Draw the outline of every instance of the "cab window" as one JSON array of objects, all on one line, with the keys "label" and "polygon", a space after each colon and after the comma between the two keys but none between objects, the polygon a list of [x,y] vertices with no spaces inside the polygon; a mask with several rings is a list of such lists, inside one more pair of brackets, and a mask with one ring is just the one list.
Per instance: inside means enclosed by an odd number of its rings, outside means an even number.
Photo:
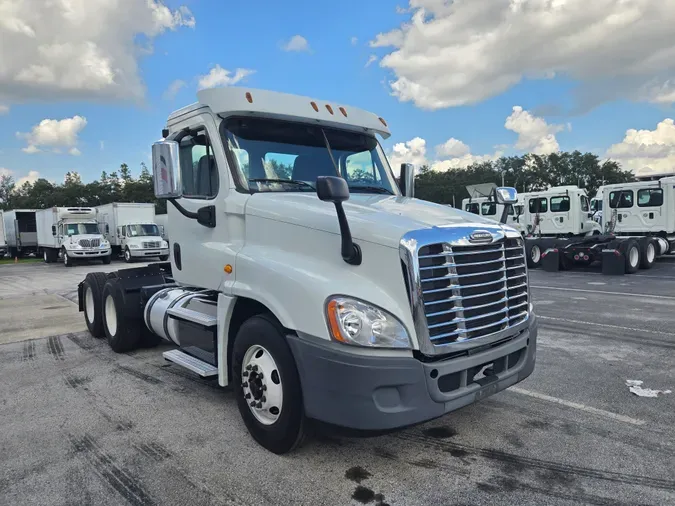
[{"label": "cab window", "polygon": [[587,196],[583,195],[580,196],[581,208],[582,212],[589,212],[590,208],[589,203]]},{"label": "cab window", "polygon": [[633,200],[634,194],[632,190],[620,190],[618,191],[614,191],[610,193],[610,208],[629,208],[633,207]]},{"label": "cab window", "polygon": [[183,188],[183,195],[188,198],[209,199],[215,198],[218,192],[219,180],[216,162],[212,147],[205,129],[194,129],[190,134],[181,138],[179,144],[181,167],[181,180]]},{"label": "cab window", "polygon": [[534,198],[529,200],[528,204],[530,213],[546,213],[548,209],[548,200],[544,197],[539,198]]},{"label": "cab window", "polygon": [[497,211],[497,204],[494,202],[485,202],[481,204],[481,215],[486,216],[491,216],[496,215]]},{"label": "cab window", "polygon": [[550,197],[550,204],[551,212],[568,212],[570,209],[570,198],[566,196],[561,197]]},{"label": "cab window", "polygon": [[465,211],[475,214],[479,215],[479,207],[478,203],[467,203],[465,207]]},{"label": "cab window", "polygon": [[638,207],[657,207],[663,205],[663,190],[660,188],[656,188],[654,189],[640,189],[638,192]]}]

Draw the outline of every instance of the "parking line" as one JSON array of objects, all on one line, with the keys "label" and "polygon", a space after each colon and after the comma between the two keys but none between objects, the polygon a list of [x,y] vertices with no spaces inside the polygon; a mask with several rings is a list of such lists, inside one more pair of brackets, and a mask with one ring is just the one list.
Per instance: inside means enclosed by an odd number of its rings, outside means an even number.
[{"label": "parking line", "polygon": [[554,317],[539,315],[538,313],[537,317],[538,319],[560,321],[579,324],[599,326],[604,327],[622,330],[626,330],[638,333],[647,333],[671,336],[675,335],[674,333],[670,333],[666,332],[650,330],[646,329],[640,329],[608,324],[591,322],[574,320],[563,318]]},{"label": "parking line", "polygon": [[577,403],[535,392],[516,387],[511,387],[507,390],[538,399],[558,404],[576,409],[615,420],[634,425],[641,426],[645,424],[645,421],[633,418],[615,413]]},{"label": "parking line", "polygon": [[619,292],[605,291],[585,289],[573,288],[559,287],[543,286],[531,285],[530,288],[551,290],[568,291],[590,293],[596,294],[615,295],[627,296],[636,297],[646,297],[660,299],[675,300],[675,296],[671,296],[657,295],[646,294]]}]

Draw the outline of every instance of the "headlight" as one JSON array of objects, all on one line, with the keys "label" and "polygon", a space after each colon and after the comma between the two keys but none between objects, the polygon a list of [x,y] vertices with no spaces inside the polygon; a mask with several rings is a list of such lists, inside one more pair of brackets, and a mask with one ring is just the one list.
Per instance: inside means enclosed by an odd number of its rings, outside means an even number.
[{"label": "headlight", "polygon": [[410,340],[406,329],[398,319],[383,309],[361,301],[345,297],[338,296],[327,299],[326,308],[330,334],[334,340],[347,344],[368,347],[395,348],[410,348]]},{"label": "headlight", "polygon": [[163,250],[164,248],[168,248],[169,246],[167,241],[162,241],[162,246]]},{"label": "headlight", "polygon": [[140,247],[136,244],[131,244],[130,243],[129,248],[133,249],[137,249]]}]

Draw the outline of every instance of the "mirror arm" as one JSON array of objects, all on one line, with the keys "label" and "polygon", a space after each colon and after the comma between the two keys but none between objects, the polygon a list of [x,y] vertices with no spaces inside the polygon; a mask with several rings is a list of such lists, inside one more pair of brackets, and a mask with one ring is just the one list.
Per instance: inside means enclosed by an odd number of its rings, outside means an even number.
[{"label": "mirror arm", "polygon": [[342,239],[341,246],[341,254],[344,261],[351,265],[360,265],[362,261],[362,254],[359,245],[353,242],[348,222],[341,202],[336,202],[334,203],[336,210]]},{"label": "mirror arm", "polygon": [[186,209],[179,203],[175,199],[171,198],[173,199],[168,199],[181,214],[186,217],[192,219],[198,219],[198,213],[189,211]]}]

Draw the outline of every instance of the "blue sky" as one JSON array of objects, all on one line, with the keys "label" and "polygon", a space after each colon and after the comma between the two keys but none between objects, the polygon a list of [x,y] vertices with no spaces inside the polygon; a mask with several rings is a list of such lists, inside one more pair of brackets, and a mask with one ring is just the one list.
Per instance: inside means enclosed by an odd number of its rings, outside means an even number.
[{"label": "blue sky", "polygon": [[[604,39],[589,40],[588,32],[545,40],[545,33],[533,32],[526,24],[532,22],[511,9],[513,32],[522,22],[522,37],[510,40],[490,13],[494,6],[509,8],[509,0],[474,0],[474,13],[459,1],[454,9],[440,0],[413,0],[412,5],[427,7],[423,13],[398,0],[324,2],[187,0],[163,2],[174,15],[182,11],[184,22],[167,21],[163,29],[142,31],[138,26],[110,34],[71,34],[75,43],[94,41],[116,70],[116,55],[127,54],[138,67],[124,63],[125,72],[136,71],[146,90],[119,97],[84,89],[80,94],[76,86],[56,82],[24,92],[10,87],[22,70],[0,76],[0,164],[0,169],[19,179],[34,171],[48,179],[61,182],[66,171],[78,171],[84,180],[97,179],[103,170],[110,172],[127,162],[136,174],[142,161],[149,165],[150,144],[158,138],[169,112],[194,101],[199,80],[217,65],[233,73],[238,69],[252,70],[238,85],[295,93],[365,108],[386,118],[394,135],[382,143],[393,161],[433,162],[455,160],[437,168],[462,166],[480,156],[491,157],[552,149],[592,151],[603,157],[609,153],[634,171],[647,165],[661,171],[675,161],[675,130],[660,122],[673,116],[672,103],[675,98],[667,64],[643,69],[645,56],[673,46],[672,36],[658,38],[659,29],[650,20],[665,16],[665,12],[642,12],[648,41],[641,45],[639,25],[631,46],[608,29]],[[30,131],[44,119],[62,120],[76,116],[86,119],[86,124],[64,142],[17,136]],[[557,13],[561,26],[583,16],[602,19],[623,14],[620,1],[598,0],[605,11],[583,9],[584,2],[569,1],[572,10]],[[56,31],[39,32],[40,20],[25,12],[26,25],[34,28],[33,40],[44,35],[47,44],[61,39]],[[308,50],[285,51],[283,46],[295,35],[307,40]],[[461,141],[459,149],[448,154],[436,154],[435,148],[452,138]],[[415,83],[425,90],[395,93],[397,83]],[[513,119],[512,130],[504,127],[515,106],[521,106],[524,113]],[[504,40],[476,47],[470,40],[499,37]],[[171,98],[166,94],[171,82],[185,83]],[[629,129],[645,130],[634,139],[624,139]],[[95,1],[81,15],[95,17]],[[615,56],[619,70],[602,64]],[[404,27],[416,16],[420,24],[411,30]],[[33,141],[39,151],[31,154],[24,151]],[[134,16],[133,8],[113,15]],[[489,26],[481,33],[479,15]],[[424,139],[422,151],[419,142],[404,144],[416,138]],[[525,3],[542,6],[538,0],[520,0]],[[573,53],[568,47],[581,46],[581,53]],[[145,0],[139,0],[135,9],[144,9]],[[627,62],[625,47],[634,48]],[[27,52],[23,60],[35,57],[36,52]],[[54,63],[55,72],[68,72]],[[366,67],[371,56],[378,59]],[[607,46],[616,46],[613,56]],[[499,87],[502,78],[510,83]],[[588,104],[578,97],[590,97]],[[129,50],[135,40],[137,50]]]}]

